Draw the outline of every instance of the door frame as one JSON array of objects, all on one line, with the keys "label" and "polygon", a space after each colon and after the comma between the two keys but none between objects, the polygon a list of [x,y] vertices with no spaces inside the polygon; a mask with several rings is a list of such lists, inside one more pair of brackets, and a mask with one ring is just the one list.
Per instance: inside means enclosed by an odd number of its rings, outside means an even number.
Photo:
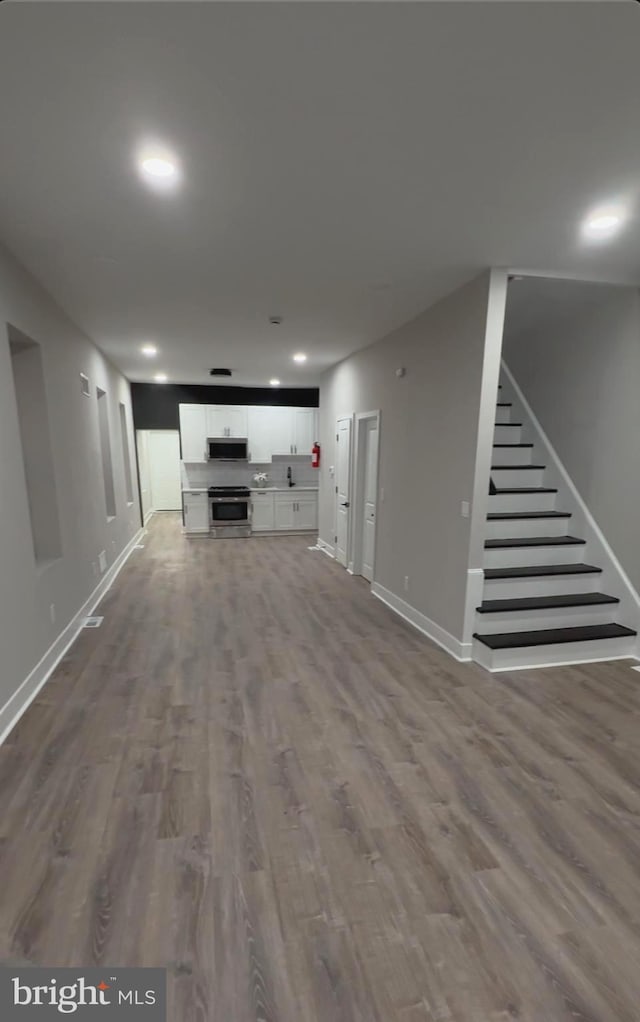
[{"label": "door frame", "polygon": [[375,580],[375,550],[377,546],[377,533],[379,494],[380,490],[379,482],[381,414],[379,409],[355,414],[354,449],[352,463],[353,489],[353,514],[351,519],[352,529],[351,542],[349,548],[348,569],[352,574],[361,575],[363,564],[363,528],[364,506],[364,479],[366,446],[365,439],[366,427],[370,420],[376,420],[378,433],[378,448],[376,466],[376,515],[374,527],[374,577],[371,583]]}]

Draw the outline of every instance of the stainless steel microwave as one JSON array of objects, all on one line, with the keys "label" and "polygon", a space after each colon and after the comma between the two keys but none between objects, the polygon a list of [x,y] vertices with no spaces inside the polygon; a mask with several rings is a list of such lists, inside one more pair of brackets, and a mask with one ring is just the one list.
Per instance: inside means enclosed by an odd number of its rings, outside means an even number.
[{"label": "stainless steel microwave", "polygon": [[248,438],[219,437],[221,438],[207,438],[207,456],[208,460],[217,461],[248,461],[249,457],[248,450]]}]

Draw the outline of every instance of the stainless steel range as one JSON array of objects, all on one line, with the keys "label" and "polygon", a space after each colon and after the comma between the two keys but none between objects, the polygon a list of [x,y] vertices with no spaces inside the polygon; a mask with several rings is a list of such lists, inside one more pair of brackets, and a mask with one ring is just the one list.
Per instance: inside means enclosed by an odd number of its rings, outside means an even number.
[{"label": "stainless steel range", "polygon": [[208,489],[210,516],[211,536],[215,538],[248,537],[251,533],[251,510],[250,491],[248,487],[228,486],[213,486]]}]

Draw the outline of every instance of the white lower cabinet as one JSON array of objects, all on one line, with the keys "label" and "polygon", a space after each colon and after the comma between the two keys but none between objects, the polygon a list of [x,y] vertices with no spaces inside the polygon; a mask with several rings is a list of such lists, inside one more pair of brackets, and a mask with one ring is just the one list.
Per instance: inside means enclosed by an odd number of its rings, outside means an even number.
[{"label": "white lower cabinet", "polygon": [[276,530],[292,531],[295,527],[294,522],[294,501],[290,498],[288,493],[279,493],[275,495],[275,526]]},{"label": "white lower cabinet", "polygon": [[252,532],[267,531],[274,531],[275,527],[274,508],[274,494],[266,491],[257,491],[251,494],[252,510]]},{"label": "white lower cabinet", "polygon": [[317,528],[317,512],[318,498],[315,492],[305,492],[294,495],[290,492],[275,493],[275,529],[284,531],[311,530]]},{"label": "white lower cabinet", "polygon": [[301,494],[295,502],[294,513],[294,528],[302,530],[307,529],[311,530],[317,529],[318,523],[318,498],[316,494]]},{"label": "white lower cabinet", "polygon": [[317,529],[317,510],[318,498],[316,492],[302,492],[293,496],[291,491],[265,491],[256,490],[251,494],[252,506],[252,533],[277,531],[290,532]]},{"label": "white lower cabinet", "polygon": [[201,493],[188,491],[183,493],[183,500],[185,531],[192,534],[203,533],[208,533],[210,529],[209,516],[209,501],[207,492]]}]

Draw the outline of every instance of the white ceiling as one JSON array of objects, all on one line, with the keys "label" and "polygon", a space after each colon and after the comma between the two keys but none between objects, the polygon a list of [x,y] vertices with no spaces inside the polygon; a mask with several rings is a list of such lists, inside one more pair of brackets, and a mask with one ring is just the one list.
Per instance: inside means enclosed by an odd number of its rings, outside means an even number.
[{"label": "white ceiling", "polygon": [[[637,219],[611,244],[587,247],[579,239],[578,222],[589,208],[614,196],[637,202],[639,186],[640,4],[636,3],[544,4],[249,4],[0,4],[0,237],[131,379],[148,379],[157,368],[182,382],[206,382],[209,366],[236,368],[235,383],[262,384],[275,373],[285,385],[314,384],[325,367],[378,338],[487,265],[502,265],[623,282],[639,280],[640,238]],[[170,199],[146,191],[134,169],[135,148],[148,136],[172,146],[183,162],[184,184]],[[153,367],[137,350],[150,339],[162,350]],[[305,367],[293,366],[289,355],[300,348],[310,354]],[[273,313],[285,316],[281,328],[268,326]]]}]

